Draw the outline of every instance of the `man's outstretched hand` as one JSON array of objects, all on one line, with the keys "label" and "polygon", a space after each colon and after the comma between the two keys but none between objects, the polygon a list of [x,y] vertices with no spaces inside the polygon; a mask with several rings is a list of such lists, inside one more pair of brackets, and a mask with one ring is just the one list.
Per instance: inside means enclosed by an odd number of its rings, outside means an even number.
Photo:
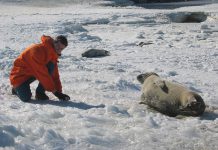
[{"label": "man's outstretched hand", "polygon": [[68,101],[70,100],[70,97],[67,95],[57,91],[53,93],[59,100]]}]

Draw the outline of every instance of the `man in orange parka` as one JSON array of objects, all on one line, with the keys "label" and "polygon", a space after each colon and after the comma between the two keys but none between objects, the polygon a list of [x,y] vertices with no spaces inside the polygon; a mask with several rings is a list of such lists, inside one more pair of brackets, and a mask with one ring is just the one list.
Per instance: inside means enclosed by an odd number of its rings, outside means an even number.
[{"label": "man in orange parka", "polygon": [[49,91],[53,93],[58,99],[63,100],[68,100],[71,98],[67,95],[62,93],[62,87],[59,75],[57,61],[58,63],[58,58],[63,50],[68,44],[67,37],[60,35],[54,39],[49,36],[42,35],[41,40],[42,42],[38,44],[34,44],[25,49],[18,57],[14,62],[14,66],[13,67],[10,74],[10,81],[12,86],[13,86],[12,90],[12,94],[17,95],[22,101],[26,102],[30,100],[32,95],[30,88],[30,84],[36,80],[40,81],[36,90],[35,98],[39,100],[48,100],[49,98],[45,93],[45,91]]}]

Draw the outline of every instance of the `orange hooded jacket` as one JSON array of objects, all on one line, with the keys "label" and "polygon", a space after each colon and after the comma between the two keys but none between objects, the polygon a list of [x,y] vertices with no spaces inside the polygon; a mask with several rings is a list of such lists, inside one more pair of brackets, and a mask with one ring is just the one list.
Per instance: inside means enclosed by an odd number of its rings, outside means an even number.
[{"label": "orange hooded jacket", "polygon": [[[54,40],[51,37],[42,35],[41,39],[42,43],[36,44],[33,45],[25,49],[18,57],[15,61],[12,69],[10,75],[10,81],[14,89],[15,88],[19,86],[27,80],[32,77],[35,77],[43,86],[46,91],[48,91],[53,92],[57,90],[57,91],[62,92],[62,86],[60,81],[57,63],[58,61],[58,56],[56,52],[55,51],[53,44]],[[54,71],[52,75],[49,74],[48,69],[46,66],[50,61],[54,63],[55,66]]]}]

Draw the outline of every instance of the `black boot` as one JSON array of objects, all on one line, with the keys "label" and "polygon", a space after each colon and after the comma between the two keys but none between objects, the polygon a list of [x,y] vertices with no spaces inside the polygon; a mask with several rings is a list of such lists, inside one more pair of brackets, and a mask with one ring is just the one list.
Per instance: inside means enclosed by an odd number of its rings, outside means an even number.
[{"label": "black boot", "polygon": [[12,95],[17,95],[17,94],[14,88],[13,87],[11,93],[12,91]]},{"label": "black boot", "polygon": [[49,100],[49,97],[44,93],[40,93],[36,92],[35,99],[38,100]]}]

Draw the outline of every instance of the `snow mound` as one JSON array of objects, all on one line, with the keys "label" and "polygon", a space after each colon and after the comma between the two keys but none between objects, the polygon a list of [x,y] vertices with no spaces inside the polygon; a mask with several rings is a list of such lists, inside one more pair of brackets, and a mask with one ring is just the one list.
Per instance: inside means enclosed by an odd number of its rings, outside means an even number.
[{"label": "snow mound", "polygon": [[120,116],[120,115],[123,116],[129,117],[130,116],[126,109],[122,107],[112,106],[108,106],[107,108],[107,112],[112,114],[116,114]]},{"label": "snow mound", "polygon": [[60,134],[55,132],[54,130],[50,129],[48,130],[47,130],[43,136],[43,141],[48,144],[46,146],[45,145],[46,149],[64,149],[64,146],[65,148],[67,144],[67,140],[66,142],[65,140]]},{"label": "snow mound", "polygon": [[140,91],[140,88],[135,84],[126,80],[118,78],[118,80],[117,78],[114,82],[113,81],[109,87],[109,89],[114,90],[124,91],[131,90],[136,91]]},{"label": "snow mound", "polygon": [[14,140],[12,136],[11,135],[0,130],[0,138],[1,136],[0,141],[0,147],[13,146],[14,146],[15,141]]},{"label": "snow mound", "polygon": [[199,23],[203,22],[207,20],[208,14],[207,14],[203,12],[175,12],[177,13],[172,13],[167,16],[170,18],[171,22],[180,23]]},{"label": "snow mound", "polygon": [[64,23],[63,22],[62,26],[56,27],[56,29],[54,31],[55,33],[60,34],[64,34],[68,33],[72,34],[82,32],[86,32],[88,31],[84,28],[83,27],[83,26],[79,24],[75,24],[68,22]]},{"label": "snow mound", "polygon": [[18,136],[23,136],[23,134],[15,127],[11,125],[2,125],[4,126],[0,126],[0,147],[14,146],[15,145],[15,141],[14,138]]}]

